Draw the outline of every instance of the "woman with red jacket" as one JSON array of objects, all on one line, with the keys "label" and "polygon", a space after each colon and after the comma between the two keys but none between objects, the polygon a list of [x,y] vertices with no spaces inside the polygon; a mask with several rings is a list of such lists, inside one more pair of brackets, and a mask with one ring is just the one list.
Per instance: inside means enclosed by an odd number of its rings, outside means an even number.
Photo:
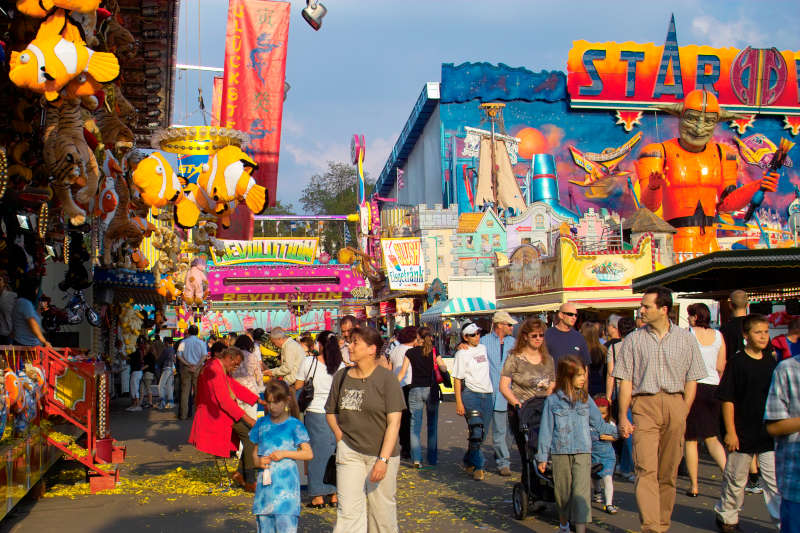
[{"label": "woman with red jacket", "polygon": [[238,469],[232,478],[252,493],[255,489],[255,468],[252,450],[254,446],[247,436],[255,421],[237,404],[236,398],[251,406],[259,400],[257,396],[228,375],[242,363],[242,352],[236,348],[226,348],[217,357],[210,359],[199,375],[195,400],[196,410],[189,440],[199,451],[226,458],[236,451],[241,440],[244,449],[240,459]]}]

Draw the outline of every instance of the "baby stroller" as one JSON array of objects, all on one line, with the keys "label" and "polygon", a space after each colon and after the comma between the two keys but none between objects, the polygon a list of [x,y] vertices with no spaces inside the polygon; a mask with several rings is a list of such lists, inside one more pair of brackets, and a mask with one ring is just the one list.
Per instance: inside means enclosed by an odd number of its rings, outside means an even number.
[{"label": "baby stroller", "polygon": [[538,502],[551,502],[555,500],[552,472],[549,466],[544,474],[539,472],[535,458],[538,442],[538,435],[545,398],[531,398],[520,407],[514,407],[510,412],[510,425],[521,457],[521,482],[514,485],[512,495],[513,511],[516,519],[521,520],[527,516],[529,507]]},{"label": "baby stroller", "polygon": [[[514,518],[522,520],[528,515],[529,509],[535,513],[544,509],[544,503],[555,502],[555,497],[553,475],[550,462],[543,474],[538,469],[535,457],[538,445],[539,431],[545,398],[531,398],[519,408],[515,407],[508,412],[511,414],[509,422],[520,454],[522,474],[521,481],[513,486],[512,499]],[[601,464],[592,464],[592,477],[603,468]]]}]

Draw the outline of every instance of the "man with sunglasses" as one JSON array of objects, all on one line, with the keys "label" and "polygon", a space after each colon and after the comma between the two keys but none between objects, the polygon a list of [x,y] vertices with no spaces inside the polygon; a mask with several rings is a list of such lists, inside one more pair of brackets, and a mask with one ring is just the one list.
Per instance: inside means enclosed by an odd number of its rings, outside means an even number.
[{"label": "man with sunglasses", "polygon": [[560,306],[554,326],[545,331],[545,340],[549,353],[553,358],[556,369],[559,360],[566,355],[577,355],[587,367],[591,364],[591,359],[586,341],[582,334],[575,329],[577,318],[577,309],[574,304],[567,302]]}]

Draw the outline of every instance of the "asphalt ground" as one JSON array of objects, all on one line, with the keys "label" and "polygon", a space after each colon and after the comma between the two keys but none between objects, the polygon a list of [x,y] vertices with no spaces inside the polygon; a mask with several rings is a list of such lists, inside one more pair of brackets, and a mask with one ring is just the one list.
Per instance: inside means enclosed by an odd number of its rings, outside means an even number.
[{"label": "asphalt ground", "polygon": [[[118,400],[112,407],[112,432],[116,439],[128,443],[128,457],[121,470],[122,481],[117,489],[106,494],[89,494],[83,471],[72,462],[61,461],[47,475],[45,496],[39,499],[25,498],[0,524],[0,533],[45,532],[73,533],[216,532],[253,532],[257,529],[251,512],[252,496],[238,490],[223,492],[214,489],[217,476],[210,459],[187,444],[190,421],[178,421],[174,413],[152,410],[125,412],[126,400]],[[400,530],[406,532],[544,532],[557,531],[557,516],[552,504],[540,513],[520,521],[514,520],[512,509],[512,487],[519,479],[520,466],[517,451],[512,450],[512,478],[503,478],[496,473],[490,445],[484,445],[490,467],[485,482],[474,481],[460,466],[466,443],[466,424],[455,413],[454,402],[441,404],[439,420],[439,465],[416,470],[404,461],[398,476],[398,515]],[[700,497],[687,498],[688,479],[680,477],[671,531],[716,531],[712,508],[720,492],[720,471],[701,455]],[[593,523],[588,526],[589,531],[617,533],[640,530],[632,483],[615,479],[615,502],[621,510],[617,515],[606,515],[598,504],[593,504]],[[740,518],[741,527],[748,533],[773,531],[761,496],[747,494]],[[300,532],[330,531],[335,521],[335,509],[310,510],[304,507],[300,519]]]}]

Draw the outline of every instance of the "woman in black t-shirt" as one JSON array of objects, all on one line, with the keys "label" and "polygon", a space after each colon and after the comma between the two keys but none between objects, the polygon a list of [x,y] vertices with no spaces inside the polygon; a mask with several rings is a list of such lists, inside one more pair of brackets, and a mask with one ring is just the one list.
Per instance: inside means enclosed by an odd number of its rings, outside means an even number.
[{"label": "woman in black t-shirt", "polygon": [[421,468],[422,458],[420,437],[422,424],[422,413],[425,408],[427,419],[427,459],[429,464],[434,465],[438,462],[438,409],[440,398],[440,390],[434,376],[434,364],[438,365],[441,371],[447,371],[445,364],[442,359],[436,353],[433,347],[433,338],[429,328],[421,328],[419,332],[420,336],[419,342],[421,346],[415,346],[406,352],[406,357],[409,361],[412,373],[412,380],[409,395],[409,405],[411,429],[410,442],[410,454],[415,468]]}]

